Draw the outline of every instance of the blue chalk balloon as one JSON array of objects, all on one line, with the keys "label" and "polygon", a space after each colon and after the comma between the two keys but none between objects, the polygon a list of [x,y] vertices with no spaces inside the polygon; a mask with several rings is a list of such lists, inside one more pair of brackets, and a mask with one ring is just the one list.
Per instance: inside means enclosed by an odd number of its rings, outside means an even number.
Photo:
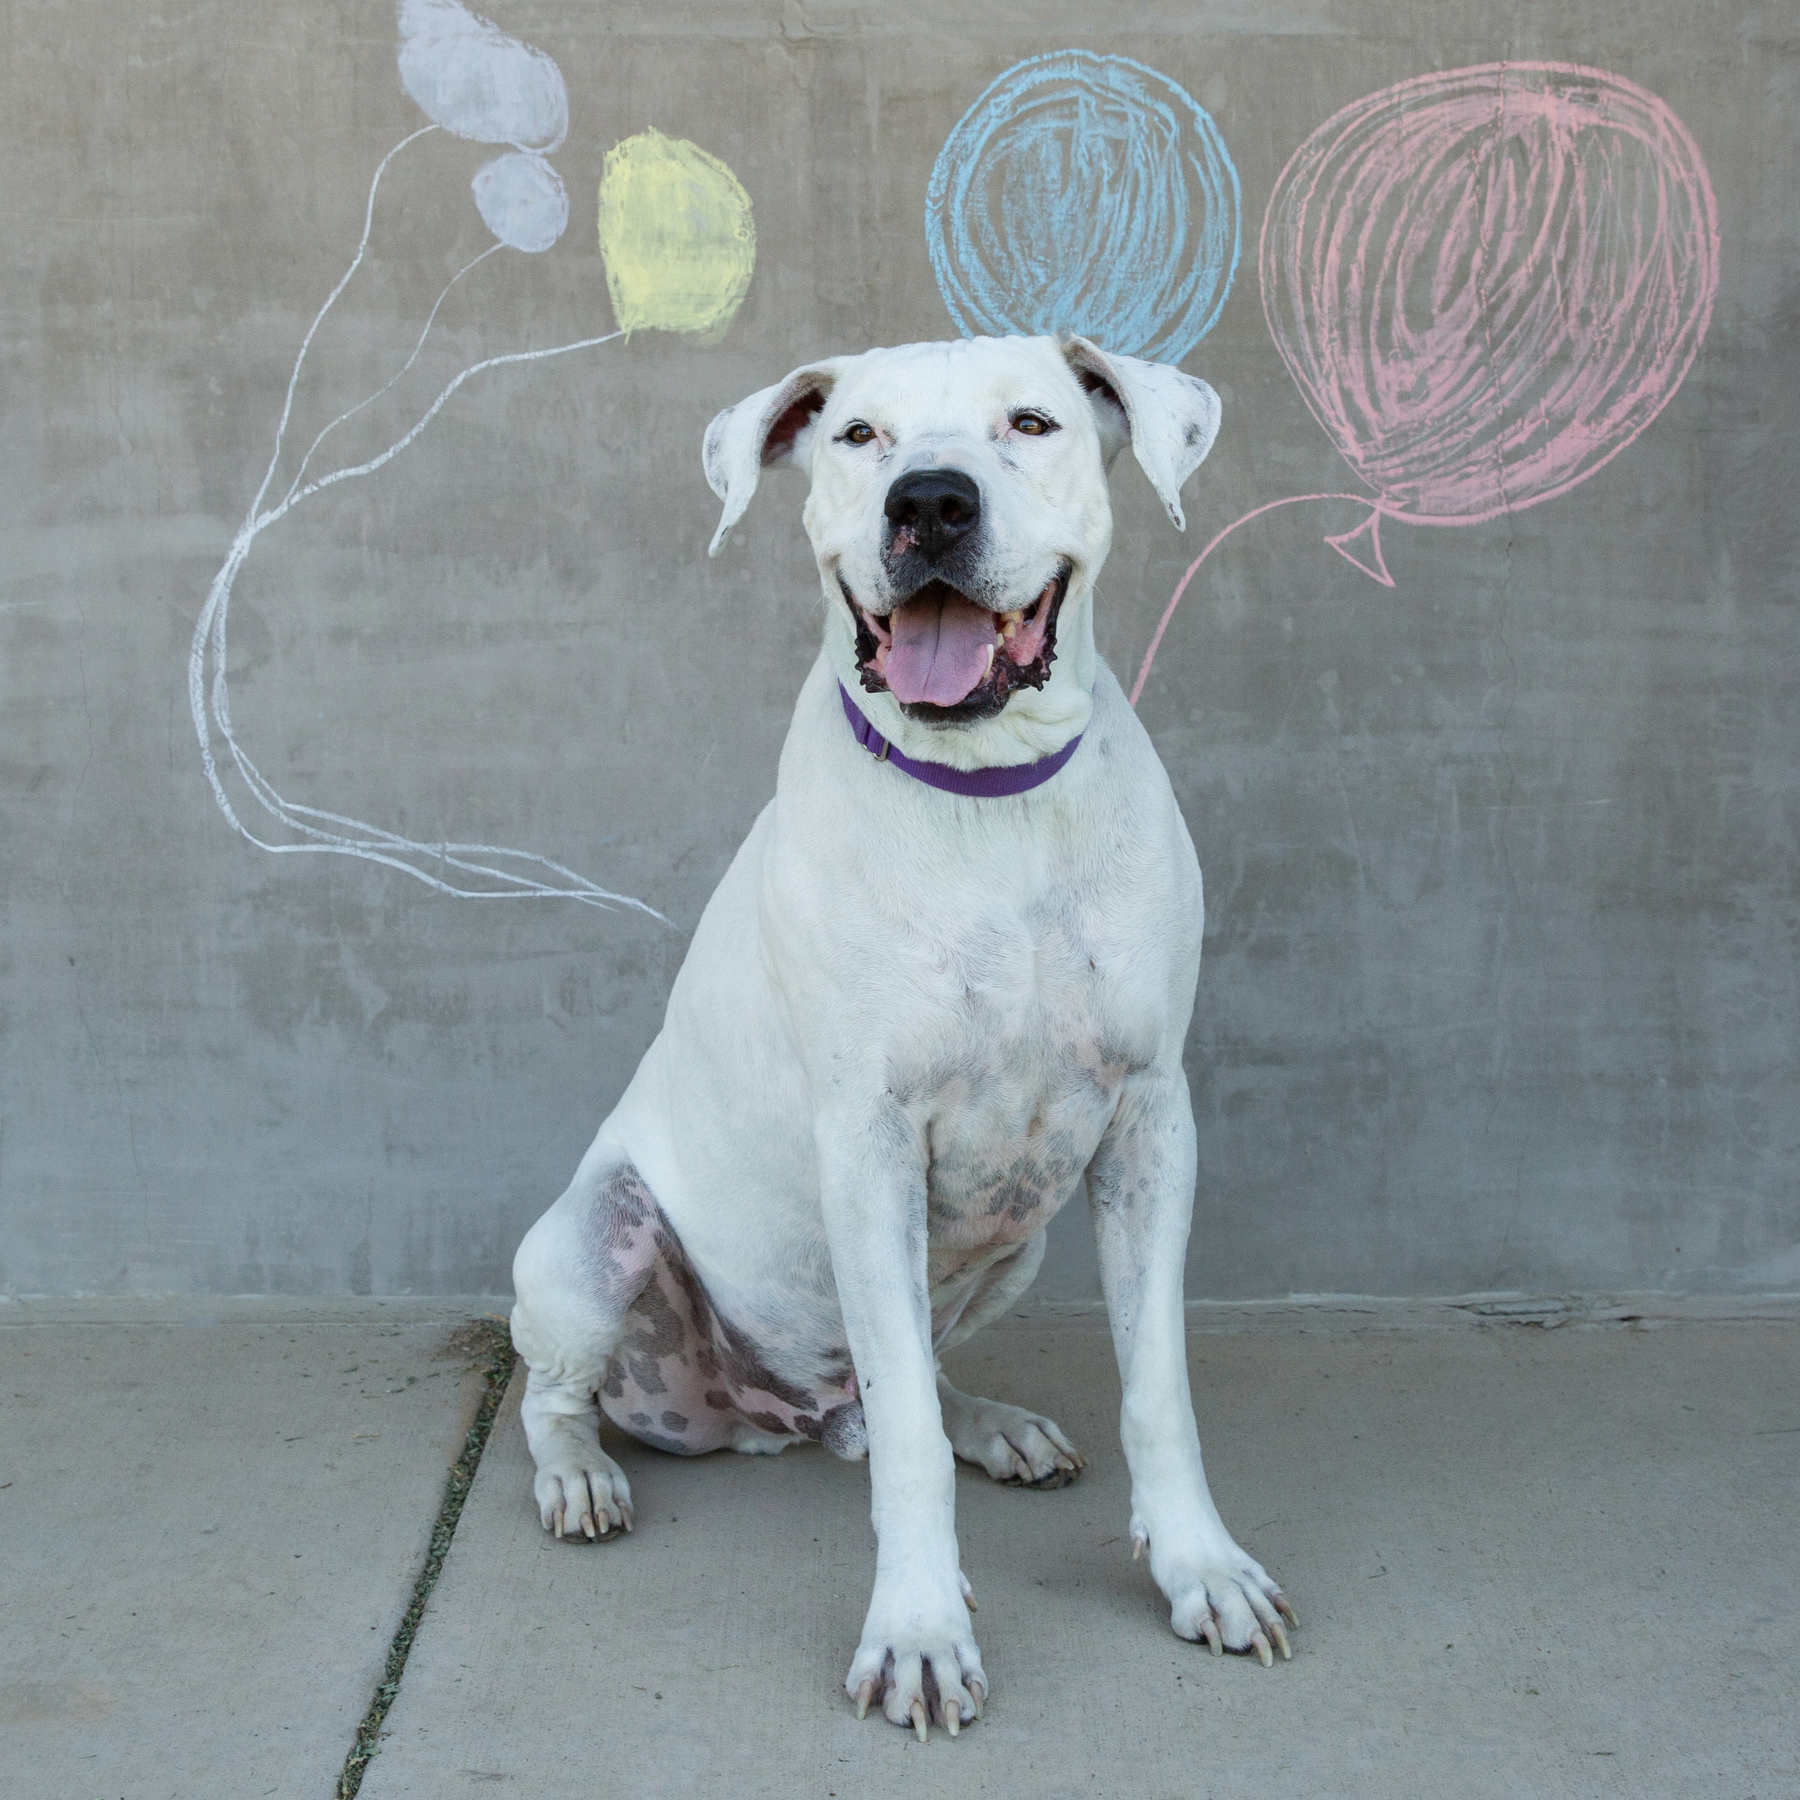
[{"label": "blue chalk balloon", "polygon": [[1241,248],[1239,177],[1211,116],[1176,82],[1133,59],[1068,49],[1022,61],[994,80],[952,131],[934,164],[924,209],[928,246],[944,303],[963,336],[1076,332],[1107,349],[1173,363],[1181,361],[1215,324],[1231,286]]}]

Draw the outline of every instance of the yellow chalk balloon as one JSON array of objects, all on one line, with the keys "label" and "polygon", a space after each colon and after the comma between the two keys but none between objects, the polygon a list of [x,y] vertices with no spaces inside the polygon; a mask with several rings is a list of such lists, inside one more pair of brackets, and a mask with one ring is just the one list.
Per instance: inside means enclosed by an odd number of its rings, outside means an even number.
[{"label": "yellow chalk balloon", "polygon": [[599,243],[617,325],[627,333],[651,328],[683,333],[708,343],[720,340],[746,295],[754,266],[755,236],[750,198],[729,167],[694,144],[651,129],[616,144],[606,155],[599,191]]}]

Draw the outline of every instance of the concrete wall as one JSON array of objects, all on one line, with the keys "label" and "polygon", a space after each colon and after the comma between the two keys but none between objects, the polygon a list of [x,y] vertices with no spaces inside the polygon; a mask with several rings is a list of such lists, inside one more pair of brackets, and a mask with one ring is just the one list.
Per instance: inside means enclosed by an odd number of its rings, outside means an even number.
[{"label": "concrete wall", "polygon": [[[1202,1154],[1190,1292],[1224,1298],[1315,1291],[1800,1288],[1795,477],[1800,38],[1790,6],[1663,1],[1554,8],[1361,0],[1143,8],[1116,34],[1069,4],[863,6],[772,0],[489,1],[504,26],[552,54],[568,80],[570,231],[551,252],[494,256],[454,288],[413,371],[320,455],[372,456],[473,360],[611,330],[593,203],[606,149],[651,124],[725,159],[754,200],[758,250],[748,301],[716,346],[659,334],[474,378],[390,467],[316,496],[259,539],[231,603],[230,698],[239,742],[283,795],[407,835],[522,847],[650,903],[671,922],[554,899],[456,900],[370,861],[258,850],[229,828],[205,780],[188,704],[189,637],[266,463],[295,349],[356,243],[373,166],[423,120],[400,86],[387,0],[17,4],[0,25],[8,232],[0,269],[0,1031],[0,1292],[502,1290],[517,1236],[557,1191],[650,1037],[697,914],[762,802],[820,619],[792,480],[771,481],[719,561],[696,446],[711,413],[814,353],[949,334],[921,225],[936,150],[988,81],[1022,57],[1074,44],[1133,56],[1175,78],[1213,113],[1242,177],[1247,255],[1219,324],[1186,361],[1224,395],[1225,426],[1177,537],[1128,462],[1115,475],[1119,536],[1098,616],[1103,653],[1127,670],[1203,538],[1264,499],[1346,485],[1346,472],[1274,351],[1259,302],[1254,234],[1282,163],[1336,108],[1415,73],[1506,58],[1598,64],[1659,93],[1695,134],[1717,190],[1724,258],[1715,319],[1685,385],[1635,445],[1573,493],[1482,526],[1383,533],[1394,589],[1377,587],[1320,542],[1356,514],[1295,506],[1248,525],[1201,574],[1165,645],[1141,711],[1173,774],[1209,881],[1208,949],[1190,1055]],[[392,164],[367,261],[320,332],[294,402],[299,445],[400,367],[444,281],[489,242],[466,185],[491,151],[435,132]],[[1045,1279],[1054,1292],[1092,1291],[1084,1220],[1065,1216]],[[292,843],[231,776],[246,824]]]}]

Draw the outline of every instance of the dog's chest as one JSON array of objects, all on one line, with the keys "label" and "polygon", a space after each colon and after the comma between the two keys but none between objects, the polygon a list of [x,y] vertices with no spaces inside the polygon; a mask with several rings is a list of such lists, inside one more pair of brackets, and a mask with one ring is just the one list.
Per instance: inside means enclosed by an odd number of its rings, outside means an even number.
[{"label": "dog's chest", "polygon": [[1023,1240],[1042,1228],[1068,1199],[1112,1118],[1121,1084],[1154,1053],[1153,1033],[1131,1017],[1115,976],[1072,910],[1032,918],[998,908],[939,947],[928,992],[935,1003],[917,1020],[912,1049],[898,1052],[900,1087],[924,1124],[928,1157],[928,1231],[934,1251],[955,1251]]}]

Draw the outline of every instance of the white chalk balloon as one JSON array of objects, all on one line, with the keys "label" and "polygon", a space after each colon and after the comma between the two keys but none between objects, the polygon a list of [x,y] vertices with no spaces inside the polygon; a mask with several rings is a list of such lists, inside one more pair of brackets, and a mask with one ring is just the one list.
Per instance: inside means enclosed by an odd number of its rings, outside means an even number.
[{"label": "white chalk balloon", "polygon": [[399,70],[404,90],[438,126],[466,139],[541,151],[555,150],[566,137],[568,120],[567,90],[558,66],[548,55],[508,35],[455,0],[398,0]]},{"label": "white chalk balloon", "polygon": [[569,211],[567,193],[555,169],[540,156],[529,152],[512,152],[487,163],[476,174],[471,183],[476,207],[487,226],[502,243],[530,254],[547,250],[559,239],[567,225]]}]

